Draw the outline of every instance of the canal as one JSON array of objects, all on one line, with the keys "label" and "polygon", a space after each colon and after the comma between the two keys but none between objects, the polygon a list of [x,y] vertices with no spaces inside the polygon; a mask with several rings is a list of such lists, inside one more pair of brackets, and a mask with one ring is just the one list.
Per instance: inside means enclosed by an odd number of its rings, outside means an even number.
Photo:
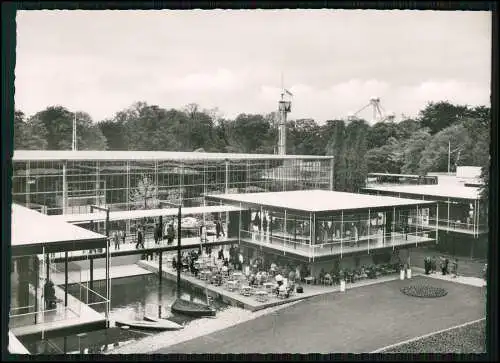
[{"label": "canal", "polygon": [[[139,276],[113,279],[111,288],[112,294],[110,314],[111,321],[118,320],[142,320],[145,314],[149,316],[166,318],[180,324],[188,325],[194,318],[170,313],[170,307],[176,297],[176,283],[162,278],[161,286],[157,275],[150,274]],[[28,340],[21,337],[21,341],[32,354],[89,354],[102,353],[132,341],[135,341],[155,333],[150,331],[146,332],[133,329],[125,329],[114,327],[102,330],[42,340]],[[182,286],[182,298],[198,302],[206,302],[205,294],[201,291]],[[105,296],[105,282],[95,282],[94,290]],[[80,289],[78,285],[73,285],[68,288],[68,293],[78,298],[80,294]],[[212,306],[221,311],[229,306],[220,301],[211,301]],[[92,308],[104,314],[105,306],[97,305]],[[173,330],[170,334],[177,334]]]}]

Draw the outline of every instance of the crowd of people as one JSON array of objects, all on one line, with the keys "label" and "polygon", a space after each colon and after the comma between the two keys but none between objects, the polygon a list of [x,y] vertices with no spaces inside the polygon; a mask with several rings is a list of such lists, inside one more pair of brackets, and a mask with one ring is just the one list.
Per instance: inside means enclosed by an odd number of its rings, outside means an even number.
[{"label": "crowd of people", "polygon": [[447,275],[451,273],[453,277],[458,277],[458,260],[456,257],[451,264],[451,272],[449,268],[451,263],[447,257],[427,256],[424,260],[424,264],[425,274],[429,275],[431,273],[437,273],[438,264],[441,271],[442,275]]}]

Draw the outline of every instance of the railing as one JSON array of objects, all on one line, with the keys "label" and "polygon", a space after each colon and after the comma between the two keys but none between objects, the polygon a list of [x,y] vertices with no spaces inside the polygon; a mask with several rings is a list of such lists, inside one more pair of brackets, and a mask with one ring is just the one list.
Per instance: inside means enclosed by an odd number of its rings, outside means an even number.
[{"label": "railing", "polygon": [[[437,219],[438,228],[440,227],[455,231],[472,232],[470,233],[479,232],[484,232],[488,230],[488,226],[484,224],[478,224],[474,225],[474,223],[465,223],[460,220],[449,220],[444,218],[442,219]],[[429,218],[429,224],[435,226],[436,222],[436,218]]]},{"label": "railing", "polygon": [[297,240],[292,235],[283,237],[279,237],[266,232],[264,233],[251,231],[241,230],[240,235],[241,238],[256,244],[266,246],[286,252],[291,252],[310,257],[315,257],[327,255],[336,255],[360,251],[368,251],[375,249],[394,246],[413,245],[417,245],[424,242],[435,241],[435,236],[431,238],[431,234],[436,231],[430,228],[422,231],[404,233],[400,232],[384,233],[379,233],[368,236],[360,236],[357,240],[353,237],[349,237],[341,239],[330,240],[324,243],[309,244],[309,240],[305,238]]}]

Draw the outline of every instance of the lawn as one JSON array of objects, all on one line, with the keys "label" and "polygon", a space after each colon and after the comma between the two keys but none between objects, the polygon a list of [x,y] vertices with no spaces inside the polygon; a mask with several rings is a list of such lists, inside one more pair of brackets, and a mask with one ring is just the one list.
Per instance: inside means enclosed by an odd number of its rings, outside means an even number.
[{"label": "lawn", "polygon": [[476,323],[444,332],[394,347],[383,351],[382,353],[448,353],[450,352],[468,354],[469,353],[486,353],[486,336],[485,331],[486,327],[486,323],[484,320]]},{"label": "lawn", "polygon": [[[485,302],[484,295],[480,288],[419,276],[411,280],[388,282],[349,290],[345,293],[334,293],[309,299],[279,311],[276,315],[270,314],[202,337],[161,349],[155,353],[333,353],[349,352],[356,353],[369,352],[420,336],[482,318],[485,314]],[[401,288],[416,283],[426,283],[432,286],[444,288],[449,292],[446,296],[439,298],[419,298],[407,296],[400,292]]]}]

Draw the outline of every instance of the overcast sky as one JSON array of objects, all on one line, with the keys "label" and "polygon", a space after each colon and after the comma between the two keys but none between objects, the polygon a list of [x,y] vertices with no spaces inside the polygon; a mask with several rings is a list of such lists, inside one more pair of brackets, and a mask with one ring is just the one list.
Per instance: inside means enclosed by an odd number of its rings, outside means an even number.
[{"label": "overcast sky", "polygon": [[[285,86],[294,94],[291,119],[311,117],[321,124],[327,119],[342,118],[364,106],[372,96],[381,96],[381,104],[386,111],[413,116],[430,101],[448,100],[454,103],[473,105],[490,105],[491,43],[491,13],[458,11],[344,11],[340,10],[218,11],[22,11],[17,14],[16,107],[30,116],[50,105],[63,105],[71,111],[86,111],[97,121],[108,118],[137,101],[141,101],[167,108],[180,108],[195,101],[203,108],[218,107],[224,117],[234,117],[240,113],[268,113],[276,110],[283,72]],[[371,112],[367,110],[359,115],[371,119]]]}]

